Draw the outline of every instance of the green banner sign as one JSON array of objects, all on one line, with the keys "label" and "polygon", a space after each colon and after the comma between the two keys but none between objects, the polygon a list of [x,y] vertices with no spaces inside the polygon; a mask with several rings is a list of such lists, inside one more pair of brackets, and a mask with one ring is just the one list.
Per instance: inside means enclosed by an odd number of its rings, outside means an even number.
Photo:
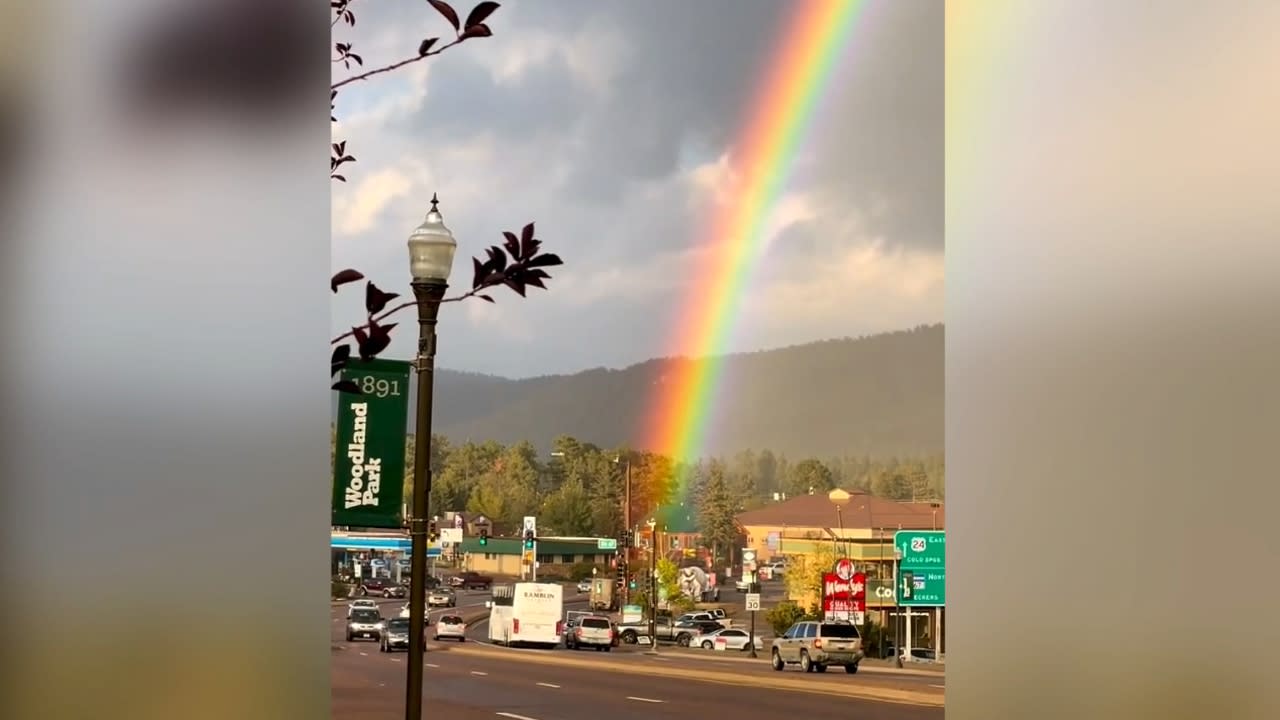
[{"label": "green banner sign", "polygon": [[355,359],[341,374],[342,379],[354,382],[362,394],[339,392],[333,491],[332,525],[389,528],[403,527],[401,518],[405,471],[404,462],[407,430],[408,392],[411,366],[408,362],[376,359],[366,362]]}]

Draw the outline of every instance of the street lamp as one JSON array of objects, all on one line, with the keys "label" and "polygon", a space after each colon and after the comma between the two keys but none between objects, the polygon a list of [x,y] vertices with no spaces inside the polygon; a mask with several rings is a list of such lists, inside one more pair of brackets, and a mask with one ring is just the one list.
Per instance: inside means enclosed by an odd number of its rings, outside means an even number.
[{"label": "street lamp", "polygon": [[411,551],[411,576],[409,597],[410,627],[406,711],[406,720],[421,720],[423,697],[423,670],[425,646],[425,629],[427,529],[431,483],[430,454],[434,360],[436,348],[436,324],[440,304],[444,297],[457,245],[452,233],[444,224],[437,198],[433,193],[430,209],[423,223],[411,233],[408,242],[412,287],[417,303],[419,327],[418,351],[414,364],[417,376],[417,393],[412,514],[410,521]]},{"label": "street lamp", "polygon": [[848,504],[853,495],[842,489],[838,488],[829,492],[828,497],[831,502],[835,505],[837,514],[838,526],[840,535],[841,554],[847,558],[847,548],[845,544],[845,535],[842,516],[842,507]]}]

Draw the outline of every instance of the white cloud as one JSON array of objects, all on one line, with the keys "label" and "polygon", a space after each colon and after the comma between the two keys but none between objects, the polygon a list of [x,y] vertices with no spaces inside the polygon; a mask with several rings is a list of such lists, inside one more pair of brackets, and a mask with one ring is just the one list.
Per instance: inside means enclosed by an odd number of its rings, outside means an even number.
[{"label": "white cloud", "polygon": [[388,206],[400,199],[408,196],[410,189],[410,179],[397,168],[384,168],[355,180],[355,193],[335,196],[333,226],[338,235],[345,236],[359,235],[372,229]]},{"label": "white cloud", "polygon": [[[450,308],[449,366],[490,372],[532,374],[638,362],[668,351],[669,322],[715,244],[710,222],[741,201],[741,178],[729,160],[751,95],[758,90],[754,75],[769,50],[780,5],[701,0],[682,10],[683,26],[672,28],[628,0],[537,3],[514,0],[493,16],[494,37],[467,43],[445,54],[345,90],[338,98],[336,136],[350,141],[350,184],[334,184],[334,266],[356,267],[391,292],[405,279],[403,240],[425,213],[432,192],[439,192],[446,221],[460,242],[454,287],[470,285],[470,256],[533,219],[547,250],[564,257],[546,292],[534,289],[524,301],[503,288],[495,291],[496,305],[473,300]],[[941,24],[941,10],[886,8],[877,18],[884,41],[858,47],[826,105],[833,110],[823,131],[804,139],[796,174],[768,217],[757,294],[741,305],[740,348],[762,347],[891,329],[942,319],[941,184],[926,181],[942,171],[940,151],[934,159],[929,141],[941,126],[919,112],[941,97],[941,70],[912,60]],[[428,6],[369,5],[351,38],[371,65],[398,58],[441,25]],[[334,306],[335,328],[359,319],[359,303],[343,297]],[[390,354],[412,354],[412,332],[398,333]],[[692,154],[713,159],[692,168],[683,165]],[[938,16],[917,25],[912,16]]]}]

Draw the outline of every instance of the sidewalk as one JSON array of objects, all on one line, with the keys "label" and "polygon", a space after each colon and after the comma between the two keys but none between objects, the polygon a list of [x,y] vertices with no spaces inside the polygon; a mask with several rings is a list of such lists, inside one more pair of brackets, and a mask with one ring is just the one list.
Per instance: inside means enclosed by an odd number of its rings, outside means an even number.
[{"label": "sidewalk", "polygon": [[[859,662],[859,670],[880,673],[934,677],[945,676],[945,663],[918,664],[909,662],[901,669],[897,668],[892,660],[869,658]],[[759,657],[753,660],[746,654],[738,651],[690,650],[664,647],[661,652],[672,656],[709,662],[732,663],[753,663],[760,664],[769,662],[768,651],[757,651]]]}]

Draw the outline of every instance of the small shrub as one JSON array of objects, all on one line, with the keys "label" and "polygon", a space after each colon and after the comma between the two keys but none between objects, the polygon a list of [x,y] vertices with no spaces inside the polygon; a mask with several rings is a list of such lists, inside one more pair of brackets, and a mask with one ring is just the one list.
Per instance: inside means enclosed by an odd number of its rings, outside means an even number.
[{"label": "small shrub", "polygon": [[568,568],[568,579],[574,582],[585,580],[593,577],[593,569],[602,575],[606,573],[606,570],[590,563],[576,563]]},{"label": "small shrub", "polygon": [[351,585],[347,583],[336,579],[331,581],[331,597],[334,599],[342,599],[348,597],[351,589]]},{"label": "small shrub", "polygon": [[776,636],[780,636],[793,625],[806,617],[806,612],[791,602],[783,602],[768,610],[765,618],[773,630]]}]

